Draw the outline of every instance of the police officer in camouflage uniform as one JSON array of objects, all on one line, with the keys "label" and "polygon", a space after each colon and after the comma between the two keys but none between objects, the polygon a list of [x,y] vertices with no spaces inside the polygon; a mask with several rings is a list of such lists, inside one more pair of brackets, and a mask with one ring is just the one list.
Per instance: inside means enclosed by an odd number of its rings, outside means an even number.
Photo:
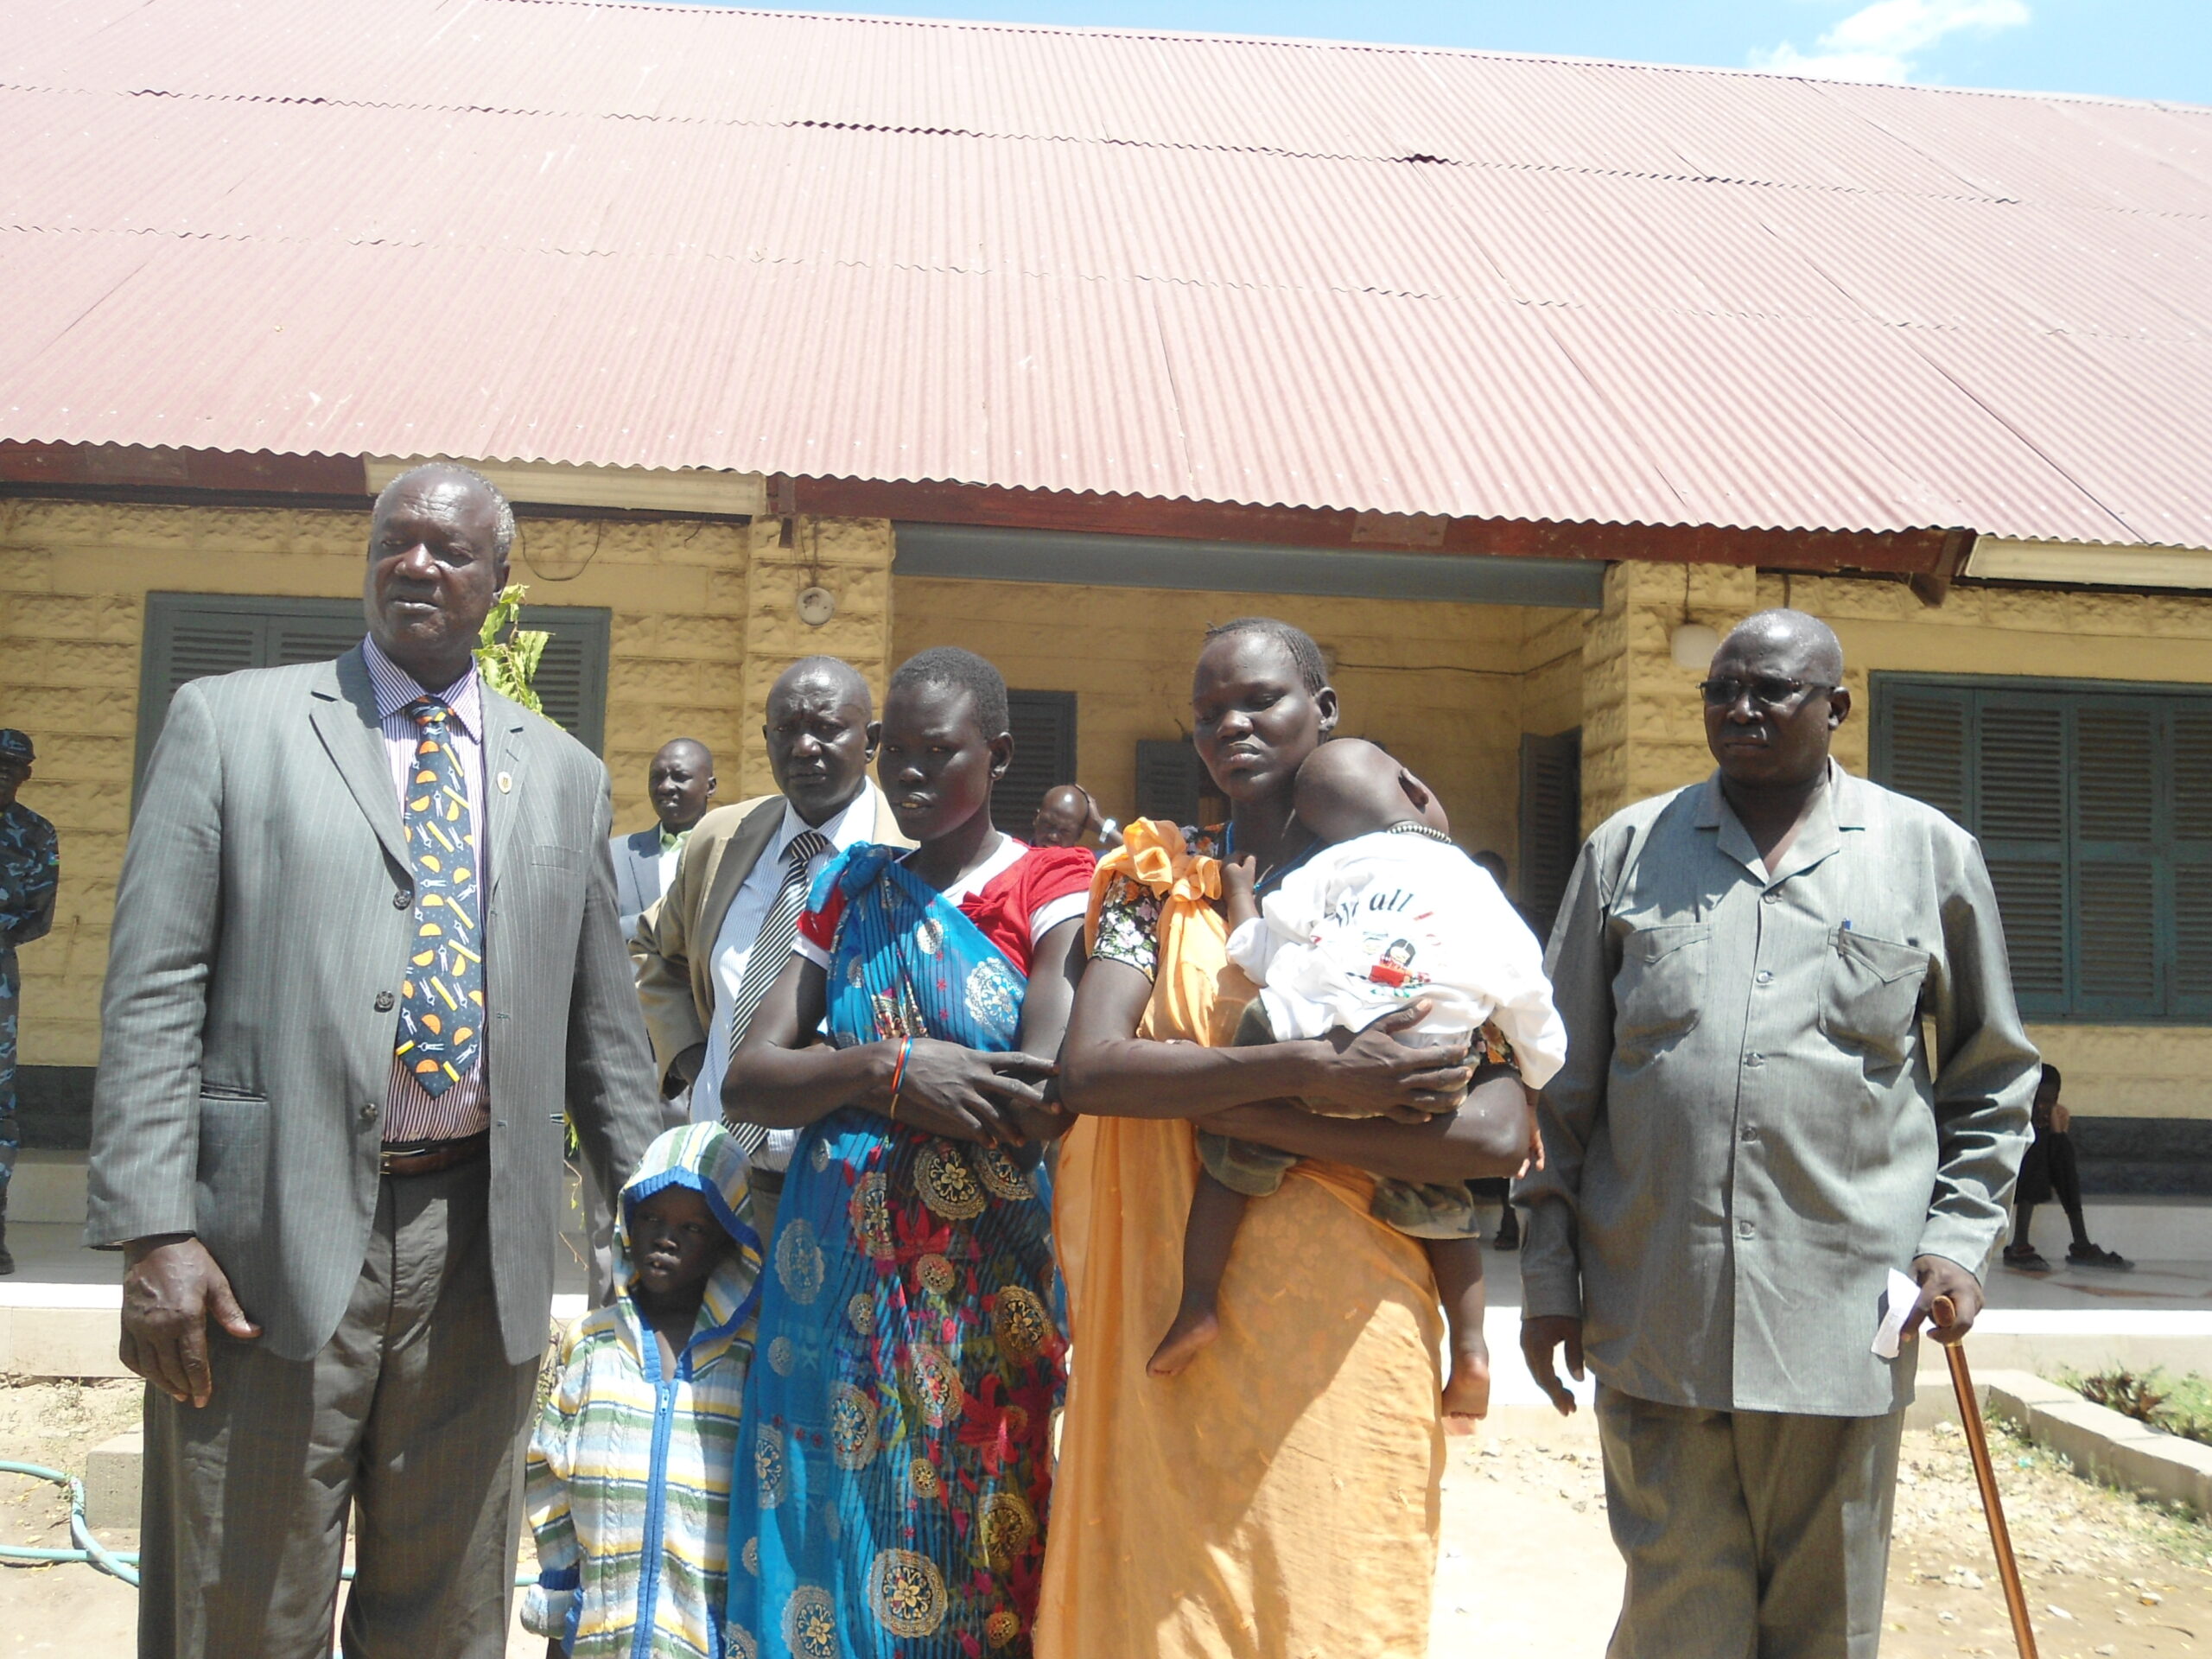
[{"label": "police officer in camouflage uniform", "polygon": [[15,1272],[14,1259],[4,1245],[7,1194],[21,1144],[16,1085],[19,983],[16,947],[45,936],[52,926],[59,877],[58,838],[51,822],[17,802],[17,791],[31,776],[35,749],[29,735],[16,728],[0,728],[0,1276]]}]

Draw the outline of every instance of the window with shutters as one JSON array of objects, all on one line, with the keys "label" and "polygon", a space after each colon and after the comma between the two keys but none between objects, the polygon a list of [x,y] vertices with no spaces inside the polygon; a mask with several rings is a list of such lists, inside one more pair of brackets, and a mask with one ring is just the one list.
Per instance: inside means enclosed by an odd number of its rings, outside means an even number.
[{"label": "window with shutters", "polygon": [[[358,644],[365,633],[359,599],[340,600],[160,593],[148,594],[135,772],[142,775],[175,691],[189,680],[251,668],[298,664],[333,658]],[[610,615],[604,608],[525,606],[520,625],[551,634],[535,680],[545,713],[596,753],[603,741]]]},{"label": "window with shutters", "polygon": [[1008,690],[1009,730],[1014,741],[1014,754],[1007,771],[993,792],[992,810],[993,823],[1002,832],[1027,838],[1042,796],[1053,785],[1080,781],[1076,773],[1077,735],[1077,696],[1072,692]]},{"label": "window with shutters", "polygon": [[1524,734],[1521,739],[1519,882],[1522,910],[1541,938],[1548,939],[1581,847],[1581,801],[1580,768],[1580,733],[1579,728],[1551,735]]},{"label": "window with shutters", "polygon": [[1135,816],[1184,826],[1198,825],[1205,820],[1201,800],[1208,781],[1192,744],[1187,740],[1140,740],[1135,746]]},{"label": "window with shutters", "polygon": [[1980,837],[1999,900],[2018,1002],[2031,1018],[2212,1023],[2212,692],[2062,681],[1992,680],[1875,675],[1872,771],[1876,780],[1936,806]]}]

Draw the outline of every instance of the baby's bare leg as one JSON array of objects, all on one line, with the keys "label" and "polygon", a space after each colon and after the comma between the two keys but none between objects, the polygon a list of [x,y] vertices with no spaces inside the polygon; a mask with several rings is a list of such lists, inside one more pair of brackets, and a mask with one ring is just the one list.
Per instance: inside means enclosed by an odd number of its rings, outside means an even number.
[{"label": "baby's bare leg", "polygon": [[1430,1261],[1448,1325],[1451,1365],[1441,1400],[1446,1433],[1471,1433],[1475,1421],[1487,1415],[1491,1383],[1489,1352],[1483,1331],[1486,1304],[1482,1245],[1478,1238],[1421,1241]]},{"label": "baby's bare leg", "polygon": [[1249,1198],[1201,1170],[1186,1224],[1180,1305],[1174,1321],[1147,1365],[1154,1376],[1173,1376],[1184,1368],[1218,1335],[1217,1300],[1222,1280]]}]

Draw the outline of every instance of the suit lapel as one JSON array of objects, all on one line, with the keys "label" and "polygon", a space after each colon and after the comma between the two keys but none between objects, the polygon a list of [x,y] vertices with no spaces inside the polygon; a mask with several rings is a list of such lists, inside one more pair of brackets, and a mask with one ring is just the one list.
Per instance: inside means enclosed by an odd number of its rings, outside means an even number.
[{"label": "suit lapel", "polygon": [[785,803],[776,796],[749,812],[727,842],[709,880],[704,905],[700,914],[701,944],[710,953],[719,937],[724,918],[737,893],[781,826]]},{"label": "suit lapel", "polygon": [[484,819],[492,854],[490,892],[496,893],[514,857],[524,791],[528,785],[523,772],[522,753],[525,723],[521,708],[480,683],[484,719]]},{"label": "suit lapel", "polygon": [[879,791],[874,791],[875,798],[875,840],[881,844],[905,848],[914,845],[901,830],[887,797]]},{"label": "suit lapel", "polygon": [[315,688],[311,720],[331,760],[389,855],[404,870],[412,868],[404,842],[397,796],[366,666],[358,646],[336,660],[327,680]]}]

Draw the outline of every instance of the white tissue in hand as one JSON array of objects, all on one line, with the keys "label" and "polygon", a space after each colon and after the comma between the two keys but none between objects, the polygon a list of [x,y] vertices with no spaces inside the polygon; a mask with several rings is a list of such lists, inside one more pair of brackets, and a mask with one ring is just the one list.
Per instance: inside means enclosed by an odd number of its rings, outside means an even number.
[{"label": "white tissue in hand", "polygon": [[1919,1304],[1922,1288],[1914,1279],[1893,1268],[1888,1273],[1885,1313],[1872,1342],[1871,1350],[1878,1358],[1893,1359],[1899,1357],[1903,1328]]}]

